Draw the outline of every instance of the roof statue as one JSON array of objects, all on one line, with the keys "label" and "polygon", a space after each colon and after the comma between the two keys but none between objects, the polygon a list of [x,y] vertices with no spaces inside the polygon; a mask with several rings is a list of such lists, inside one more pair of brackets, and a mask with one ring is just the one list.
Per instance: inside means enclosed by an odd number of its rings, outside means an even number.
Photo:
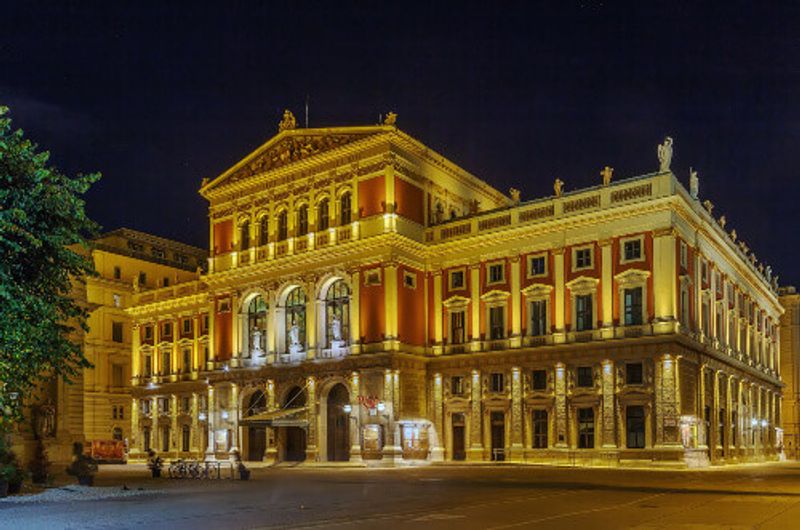
[{"label": "roof statue", "polygon": [[723,215],[719,218],[719,222],[720,226],[724,229],[727,222],[726,217],[727,216]]},{"label": "roof statue", "polygon": [[563,189],[564,182],[560,179],[556,178],[553,185],[554,192],[556,197],[561,197]]},{"label": "roof statue", "polygon": [[697,171],[690,167],[690,177],[689,181],[690,185],[690,195],[693,199],[697,200],[699,195],[699,180]]},{"label": "roof statue", "polygon": [[608,186],[611,182],[614,168],[607,166],[606,165],[600,173],[603,179],[603,186]]},{"label": "roof statue", "polygon": [[516,205],[520,203],[521,201],[521,191],[515,188],[510,188],[509,193],[513,203]]},{"label": "roof statue", "polygon": [[286,109],[283,114],[283,118],[280,122],[278,126],[278,131],[281,132],[287,130],[291,130],[296,128],[296,120],[292,112]]},{"label": "roof statue", "polygon": [[388,112],[384,120],[384,125],[396,125],[397,115],[395,112],[389,111],[391,112]]},{"label": "roof statue", "polygon": [[662,144],[658,145],[657,151],[659,162],[659,172],[668,172],[670,169],[673,153],[673,140],[671,137],[667,136]]},{"label": "roof statue", "polygon": [[706,200],[703,202],[703,206],[705,207],[709,214],[711,214],[713,210],[714,206],[712,202],[710,200]]},{"label": "roof statue", "polygon": [[731,237],[734,242],[736,242],[738,236],[736,231],[737,230],[733,229],[730,234]]}]

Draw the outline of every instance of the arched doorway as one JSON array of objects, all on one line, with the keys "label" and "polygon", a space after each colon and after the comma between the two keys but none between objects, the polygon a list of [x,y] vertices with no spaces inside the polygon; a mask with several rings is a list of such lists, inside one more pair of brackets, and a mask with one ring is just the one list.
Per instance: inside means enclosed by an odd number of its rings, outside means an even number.
[{"label": "arched doorway", "polygon": [[[306,457],[306,431],[300,427],[283,427],[284,435],[284,460],[297,462],[304,461]],[[300,387],[294,386],[287,394],[284,400],[283,409],[290,409],[304,407],[306,403],[306,395]]]},{"label": "arched doorway", "polygon": [[[248,427],[248,445],[247,460],[254,461],[262,461],[266,448],[266,427],[262,426],[252,425]],[[246,417],[263,412],[266,408],[266,396],[261,390],[257,390],[251,395],[245,414]]]},{"label": "arched doorway", "polygon": [[328,394],[327,403],[327,457],[328,461],[349,461],[350,456],[349,427],[349,415],[344,409],[345,405],[349,404],[349,394],[346,388],[343,384],[339,383],[334,386]]}]

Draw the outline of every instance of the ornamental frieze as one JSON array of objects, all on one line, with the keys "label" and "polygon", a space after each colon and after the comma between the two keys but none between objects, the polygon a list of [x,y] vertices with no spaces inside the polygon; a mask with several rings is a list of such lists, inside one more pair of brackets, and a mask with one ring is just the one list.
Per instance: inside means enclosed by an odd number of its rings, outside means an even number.
[{"label": "ornamental frieze", "polygon": [[362,138],[362,136],[346,135],[323,135],[319,136],[305,135],[299,135],[286,138],[264,152],[233,173],[229,178],[229,182],[235,182],[253,175],[276,169],[297,161],[306,159],[314,155],[340,147]]}]

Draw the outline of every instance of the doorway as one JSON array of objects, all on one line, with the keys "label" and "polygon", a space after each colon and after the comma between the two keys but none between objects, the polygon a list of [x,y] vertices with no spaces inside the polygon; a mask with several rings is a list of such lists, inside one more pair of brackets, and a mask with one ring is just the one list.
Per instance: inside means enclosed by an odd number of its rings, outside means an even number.
[{"label": "doorway", "polygon": [[452,416],[452,460],[457,461],[462,461],[466,459],[465,442],[465,418],[463,413],[454,413]]},{"label": "doorway", "polygon": [[505,461],[505,417],[504,412],[499,411],[495,411],[490,413],[491,441],[491,449],[492,453],[491,458],[492,461]]},{"label": "doorway", "polygon": [[349,404],[349,394],[345,386],[341,384],[336,384],[331,390],[328,395],[327,402],[327,457],[328,461],[337,461],[342,462],[349,461],[350,455],[349,428],[349,415],[344,409],[345,405]]},{"label": "doorway", "polygon": [[[247,460],[254,461],[262,461],[266,450],[266,430],[265,426],[249,425],[248,431]],[[245,417],[253,416],[266,410],[266,396],[263,391],[257,390],[250,398],[245,414]]]},{"label": "doorway", "polygon": [[[306,458],[306,447],[307,443],[306,436],[306,432],[302,427],[289,426],[283,427],[285,444],[284,461],[303,462]],[[294,386],[287,394],[283,403],[283,408],[286,409],[300,408],[306,406],[306,395],[300,387]]]}]

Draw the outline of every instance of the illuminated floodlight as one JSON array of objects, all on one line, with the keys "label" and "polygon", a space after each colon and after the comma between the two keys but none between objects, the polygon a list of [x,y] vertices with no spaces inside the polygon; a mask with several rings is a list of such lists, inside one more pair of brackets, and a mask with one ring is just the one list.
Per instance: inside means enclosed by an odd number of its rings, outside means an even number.
[{"label": "illuminated floodlight", "polygon": [[751,425],[752,427],[756,427],[758,424],[758,420],[754,418],[752,419],[751,420]]},{"label": "illuminated floodlight", "polygon": [[343,407],[343,411],[348,414],[352,412],[352,406],[349,404],[345,404]]},{"label": "illuminated floodlight", "polygon": [[377,410],[381,412],[383,412],[385,409],[385,403],[382,401],[377,404]]},{"label": "illuminated floodlight", "polygon": [[224,419],[228,419],[229,415],[227,411],[222,411],[221,416]]},{"label": "illuminated floodlight", "polygon": [[765,428],[768,424],[768,421],[766,419],[762,419],[761,422],[761,426]]}]

